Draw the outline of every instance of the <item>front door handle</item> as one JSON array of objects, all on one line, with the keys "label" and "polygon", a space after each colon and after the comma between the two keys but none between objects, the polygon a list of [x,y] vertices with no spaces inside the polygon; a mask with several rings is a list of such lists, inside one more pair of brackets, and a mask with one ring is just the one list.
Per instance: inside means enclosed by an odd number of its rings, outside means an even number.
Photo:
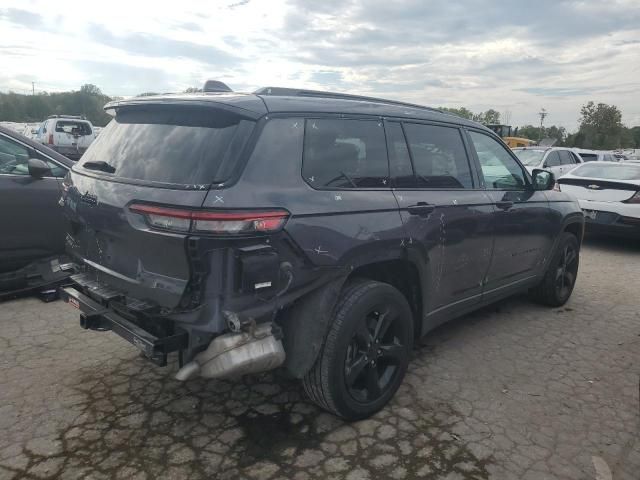
[{"label": "front door handle", "polygon": [[407,207],[407,211],[412,215],[427,216],[432,213],[435,209],[434,205],[427,204],[426,202],[418,202],[418,204]]},{"label": "front door handle", "polygon": [[497,201],[495,205],[500,209],[504,210],[508,210],[512,208],[514,204],[514,202],[512,201]]}]

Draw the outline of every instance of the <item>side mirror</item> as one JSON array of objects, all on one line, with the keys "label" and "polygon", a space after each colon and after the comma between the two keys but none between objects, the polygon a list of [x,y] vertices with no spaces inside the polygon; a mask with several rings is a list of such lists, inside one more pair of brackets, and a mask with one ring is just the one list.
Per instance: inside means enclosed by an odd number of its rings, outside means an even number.
[{"label": "side mirror", "polygon": [[35,178],[40,179],[47,175],[51,175],[51,170],[47,163],[40,159],[30,158],[28,161],[28,170],[30,175]]},{"label": "side mirror", "polygon": [[533,186],[534,190],[538,191],[547,190],[553,190],[556,182],[555,177],[553,173],[545,170],[539,169],[534,169],[532,173]]}]

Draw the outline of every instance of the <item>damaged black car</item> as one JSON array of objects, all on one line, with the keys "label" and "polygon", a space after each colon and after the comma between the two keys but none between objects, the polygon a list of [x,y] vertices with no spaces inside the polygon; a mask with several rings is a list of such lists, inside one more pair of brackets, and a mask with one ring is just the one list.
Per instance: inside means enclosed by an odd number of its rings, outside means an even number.
[{"label": "damaged black car", "polygon": [[80,271],[61,292],[64,299],[80,310],[80,324],[87,329],[113,331],[132,343],[154,362],[164,366],[170,353],[179,357],[178,380],[195,377],[218,378],[282,368],[301,380],[311,401],[345,419],[366,418],[389,402],[405,377],[413,342],[443,322],[513,294],[529,291],[536,300],[553,307],[566,303],[576,282],[584,219],[576,200],[555,190],[552,173],[535,169],[531,175],[493,132],[478,124],[430,108],[368,97],[293,89],[265,88],[251,94],[236,93],[213,81],[203,93],[144,97],[113,102],[104,107],[114,118],[63,181],[63,201],[69,224],[66,246]]},{"label": "damaged black car", "polygon": [[70,275],[72,268],[65,253],[65,238],[67,227],[63,210],[59,204],[62,191],[62,181],[73,162],[54,151],[14,131],[0,127],[0,223],[2,227],[0,238],[0,299],[35,291],[48,294],[42,299],[54,299],[56,286]]}]

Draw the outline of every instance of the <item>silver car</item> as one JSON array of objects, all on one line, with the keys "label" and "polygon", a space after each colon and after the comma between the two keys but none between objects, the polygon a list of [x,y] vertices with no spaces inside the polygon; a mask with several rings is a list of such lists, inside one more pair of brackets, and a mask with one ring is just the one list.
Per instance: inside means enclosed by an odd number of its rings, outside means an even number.
[{"label": "silver car", "polygon": [[514,148],[513,150],[525,167],[531,172],[535,169],[543,169],[552,172],[557,178],[571,171],[583,162],[579,155],[568,148],[535,146],[535,147]]}]

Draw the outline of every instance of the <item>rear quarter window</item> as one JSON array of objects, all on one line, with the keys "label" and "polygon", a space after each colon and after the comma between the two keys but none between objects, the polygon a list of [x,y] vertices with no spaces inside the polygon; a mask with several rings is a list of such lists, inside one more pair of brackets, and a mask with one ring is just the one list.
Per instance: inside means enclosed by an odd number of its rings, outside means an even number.
[{"label": "rear quarter window", "polygon": [[313,188],[346,189],[386,187],[389,171],[383,125],[381,121],[373,120],[338,119],[306,119],[305,126],[303,161],[303,177]]}]

